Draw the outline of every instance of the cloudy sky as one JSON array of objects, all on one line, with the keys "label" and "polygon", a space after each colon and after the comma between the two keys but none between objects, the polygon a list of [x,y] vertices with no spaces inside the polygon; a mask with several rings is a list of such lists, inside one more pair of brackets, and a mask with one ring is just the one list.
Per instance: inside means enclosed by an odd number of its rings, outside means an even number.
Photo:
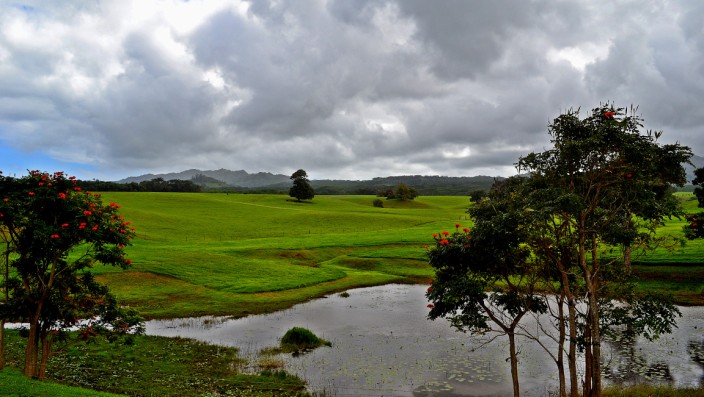
[{"label": "cloudy sky", "polygon": [[114,180],[145,173],[174,172],[192,168],[261,171],[288,174],[303,167],[312,179],[335,178],[356,179],[405,174],[465,176],[515,174],[514,164],[520,156],[549,147],[548,122],[569,108],[590,109],[606,102],[622,106],[638,105],[647,129],[664,130],[661,143],[679,142],[704,155],[704,5],[702,1],[587,0],[441,1],[411,0],[283,0],[274,1],[176,0],[54,1],[0,0],[0,168],[6,174],[24,175],[27,169],[63,170],[84,179]]}]

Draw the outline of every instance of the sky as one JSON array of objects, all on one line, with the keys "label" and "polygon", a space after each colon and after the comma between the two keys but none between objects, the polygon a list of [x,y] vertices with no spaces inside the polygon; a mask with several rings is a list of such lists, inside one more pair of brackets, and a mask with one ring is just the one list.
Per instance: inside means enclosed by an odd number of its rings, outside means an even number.
[{"label": "sky", "polygon": [[56,1],[0,0],[0,169],[7,175],[26,175],[27,170],[64,171],[83,179],[117,180],[140,174],[219,169],[290,174],[303,167],[311,179],[365,179],[392,175],[509,176],[517,173],[514,165],[521,156],[550,148],[549,123],[562,112],[579,108],[584,116],[603,102],[626,108],[636,106],[646,129],[662,130],[661,144],[678,142],[704,155],[704,2],[699,0],[663,1],[637,0],[502,0],[480,1],[374,0],[189,0],[68,0]]}]

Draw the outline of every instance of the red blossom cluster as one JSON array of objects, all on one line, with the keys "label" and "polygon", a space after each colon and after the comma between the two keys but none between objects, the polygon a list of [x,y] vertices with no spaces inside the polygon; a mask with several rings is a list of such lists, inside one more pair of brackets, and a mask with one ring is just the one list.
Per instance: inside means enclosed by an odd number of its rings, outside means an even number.
[{"label": "red blossom cluster", "polygon": [[614,117],[616,113],[613,111],[606,111],[608,112],[604,112],[603,115],[606,118],[610,118],[610,119],[614,118]]},{"label": "red blossom cluster", "polygon": [[689,224],[684,226],[685,237],[691,240],[699,238],[704,238],[704,211],[699,213],[691,214],[691,213],[686,215],[685,218],[688,223]]}]

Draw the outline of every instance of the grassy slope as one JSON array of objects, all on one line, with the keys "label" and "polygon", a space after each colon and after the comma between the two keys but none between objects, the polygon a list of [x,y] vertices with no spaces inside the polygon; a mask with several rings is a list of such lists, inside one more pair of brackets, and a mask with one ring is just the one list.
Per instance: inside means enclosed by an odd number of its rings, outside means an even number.
[{"label": "grassy slope", "polygon": [[[423,245],[432,242],[431,233],[452,229],[457,222],[466,223],[465,210],[469,203],[467,197],[420,197],[411,202],[384,201],[386,208],[372,207],[373,196],[318,196],[311,202],[299,203],[281,195],[132,193],[105,193],[104,200],[121,203],[123,215],[136,227],[139,237],[128,250],[133,266],[128,272],[99,266],[96,270],[122,301],[138,308],[144,316],[156,318],[210,314],[243,315],[280,309],[305,300],[348,288],[395,282],[410,282],[427,279],[433,273],[425,261]],[[642,289],[670,289],[681,303],[704,304],[704,291],[700,281],[704,275],[704,241],[689,242],[685,248],[674,253],[663,249],[636,259],[643,264],[636,268],[645,278]],[[662,230],[675,235],[680,233],[683,221],[673,220]],[[696,211],[696,201],[685,201],[686,211]]]},{"label": "grassy slope", "polygon": [[407,203],[385,201],[386,208],[373,208],[371,196],[318,196],[311,202],[297,203],[282,195],[130,193],[105,193],[104,200],[118,202],[122,207],[122,213],[137,229],[138,237],[128,251],[134,266],[127,272],[98,266],[96,270],[123,302],[135,306],[147,317],[167,317],[212,314],[244,315],[248,313],[274,310],[335,291],[390,282],[409,282],[430,277],[432,272],[425,262],[423,245],[431,241],[431,234],[450,227],[465,216],[464,212],[469,202],[466,197],[422,197]]}]

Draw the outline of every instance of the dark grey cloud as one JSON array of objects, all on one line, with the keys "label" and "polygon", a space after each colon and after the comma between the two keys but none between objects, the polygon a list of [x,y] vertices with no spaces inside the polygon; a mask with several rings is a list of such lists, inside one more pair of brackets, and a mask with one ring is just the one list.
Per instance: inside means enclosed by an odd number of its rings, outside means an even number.
[{"label": "dark grey cloud", "polygon": [[647,127],[666,131],[662,139],[690,145],[698,154],[704,153],[703,115],[704,89],[704,8],[697,0],[648,4],[626,0],[609,2],[541,0],[484,2],[404,0],[252,1],[196,0],[188,2],[144,2],[27,2],[25,7],[0,4],[0,145],[16,150],[45,153],[50,158],[93,166],[90,177],[115,178],[146,172],[177,171],[188,168],[224,168],[287,173],[302,167],[314,178],[364,178],[394,174],[505,175],[513,173],[519,156],[548,147],[547,124],[560,113],[576,106],[586,111],[606,100],[620,106],[638,105]]}]

